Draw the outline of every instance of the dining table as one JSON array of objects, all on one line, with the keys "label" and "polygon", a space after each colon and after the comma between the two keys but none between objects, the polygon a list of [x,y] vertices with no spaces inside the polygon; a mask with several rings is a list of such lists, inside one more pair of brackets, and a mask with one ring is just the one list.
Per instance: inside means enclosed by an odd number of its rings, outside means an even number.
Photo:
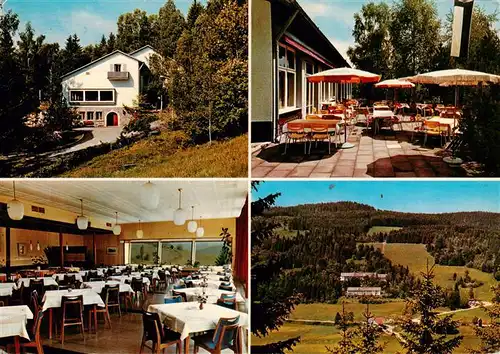
[{"label": "dining table", "polygon": [[61,307],[62,301],[62,296],[76,296],[83,295],[83,305],[86,306],[91,305],[101,307],[106,307],[102,299],[98,293],[92,289],[68,289],[66,290],[50,290],[45,292],[42,302],[43,302],[42,311],[49,311],[49,338],[52,339],[53,323],[53,309]]},{"label": "dining table", "polygon": [[21,282],[23,283],[25,288],[30,286],[31,279],[32,280],[43,280],[43,283],[45,287],[50,286],[58,286],[58,284],[53,277],[44,277],[42,278],[19,278],[17,282],[19,286]]},{"label": "dining table", "polygon": [[158,313],[161,321],[170,329],[181,334],[180,339],[184,341],[184,353],[189,354],[189,343],[192,336],[215,329],[218,323],[220,318],[230,318],[239,316],[239,325],[244,328],[248,328],[249,319],[247,314],[242,312],[230,309],[217,305],[208,303],[204,305],[202,310],[198,302],[182,302],[178,303],[153,305],[148,306],[148,312]]},{"label": "dining table", "polygon": [[33,314],[27,305],[19,305],[15,306],[8,306],[0,307],[0,338],[13,337],[14,341],[15,352],[16,354],[20,353],[20,337],[30,340],[30,338],[26,326],[28,319],[33,319]]},{"label": "dining table", "polygon": [[12,296],[12,294],[13,290],[17,289],[17,287],[16,283],[12,282],[10,283],[0,283],[0,297],[11,296]]},{"label": "dining table", "polygon": [[82,275],[81,275],[78,273],[60,273],[56,274],[53,274],[52,277],[54,279],[58,282],[64,279],[66,275],[70,277],[75,277],[75,280],[82,282],[83,282],[83,280]]},{"label": "dining table", "polygon": [[[208,279],[206,283],[209,288],[217,289],[222,285],[223,281],[217,280],[212,280]],[[192,280],[188,280],[185,282],[191,282],[195,287],[199,287],[200,285],[203,281],[202,279],[194,279]],[[235,287],[233,283],[231,281],[230,283],[232,288],[235,289]],[[223,282],[226,283],[228,282]]]},{"label": "dining table", "polygon": [[83,282],[81,286],[82,290],[86,288],[91,289],[100,294],[105,286],[114,286],[119,285],[119,292],[122,293],[133,293],[133,289],[131,288],[130,284],[126,284],[118,281],[94,281],[90,282]]},{"label": "dining table", "polygon": [[[236,294],[236,302],[245,302],[245,299],[241,295],[241,294],[236,292],[216,289],[212,288],[205,288],[205,293],[207,297],[207,302],[215,304],[222,294],[230,295],[231,294]],[[188,302],[197,301],[198,296],[202,294],[204,288],[198,287],[191,288],[177,289],[176,288],[175,292],[180,293],[184,293]]]}]

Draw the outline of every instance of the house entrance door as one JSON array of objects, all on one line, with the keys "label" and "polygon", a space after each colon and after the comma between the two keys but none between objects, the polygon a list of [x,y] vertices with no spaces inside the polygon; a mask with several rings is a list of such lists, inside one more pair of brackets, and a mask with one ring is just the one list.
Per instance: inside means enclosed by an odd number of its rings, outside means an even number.
[{"label": "house entrance door", "polygon": [[107,114],[106,125],[107,126],[118,126],[118,116],[115,112],[111,112]]}]

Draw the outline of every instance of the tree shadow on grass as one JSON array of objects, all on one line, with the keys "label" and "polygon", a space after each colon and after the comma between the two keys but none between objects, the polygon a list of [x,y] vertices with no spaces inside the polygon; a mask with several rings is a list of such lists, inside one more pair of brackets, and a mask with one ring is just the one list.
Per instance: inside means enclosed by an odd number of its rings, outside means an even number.
[{"label": "tree shadow on grass", "polygon": [[292,143],[288,145],[286,156],[284,153],[285,144],[281,144],[269,147],[259,152],[257,157],[268,162],[293,163],[303,163],[309,161],[316,161],[330,158],[338,152],[339,150],[335,148],[335,144],[331,143],[331,149],[329,154],[327,142],[318,142],[317,147],[315,142],[313,142],[310,155],[308,154],[309,150],[309,145],[307,143],[306,154],[304,154],[304,143]]}]

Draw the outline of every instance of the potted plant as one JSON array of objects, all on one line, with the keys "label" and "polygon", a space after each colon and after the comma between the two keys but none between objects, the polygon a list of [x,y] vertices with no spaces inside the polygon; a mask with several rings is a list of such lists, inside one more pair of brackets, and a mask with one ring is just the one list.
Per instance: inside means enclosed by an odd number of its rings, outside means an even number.
[{"label": "potted plant", "polygon": [[44,255],[38,255],[40,256],[35,256],[31,258],[32,262],[33,265],[37,266],[37,270],[41,270],[41,266],[44,265],[48,264],[48,260],[46,256]]}]

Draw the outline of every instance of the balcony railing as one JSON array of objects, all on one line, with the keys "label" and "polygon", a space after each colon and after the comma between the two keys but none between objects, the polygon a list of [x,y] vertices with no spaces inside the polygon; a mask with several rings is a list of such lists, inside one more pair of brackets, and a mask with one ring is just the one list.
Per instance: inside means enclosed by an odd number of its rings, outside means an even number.
[{"label": "balcony railing", "polygon": [[129,72],[125,71],[123,72],[119,72],[109,71],[108,74],[108,79],[112,81],[127,81],[129,78]]}]

